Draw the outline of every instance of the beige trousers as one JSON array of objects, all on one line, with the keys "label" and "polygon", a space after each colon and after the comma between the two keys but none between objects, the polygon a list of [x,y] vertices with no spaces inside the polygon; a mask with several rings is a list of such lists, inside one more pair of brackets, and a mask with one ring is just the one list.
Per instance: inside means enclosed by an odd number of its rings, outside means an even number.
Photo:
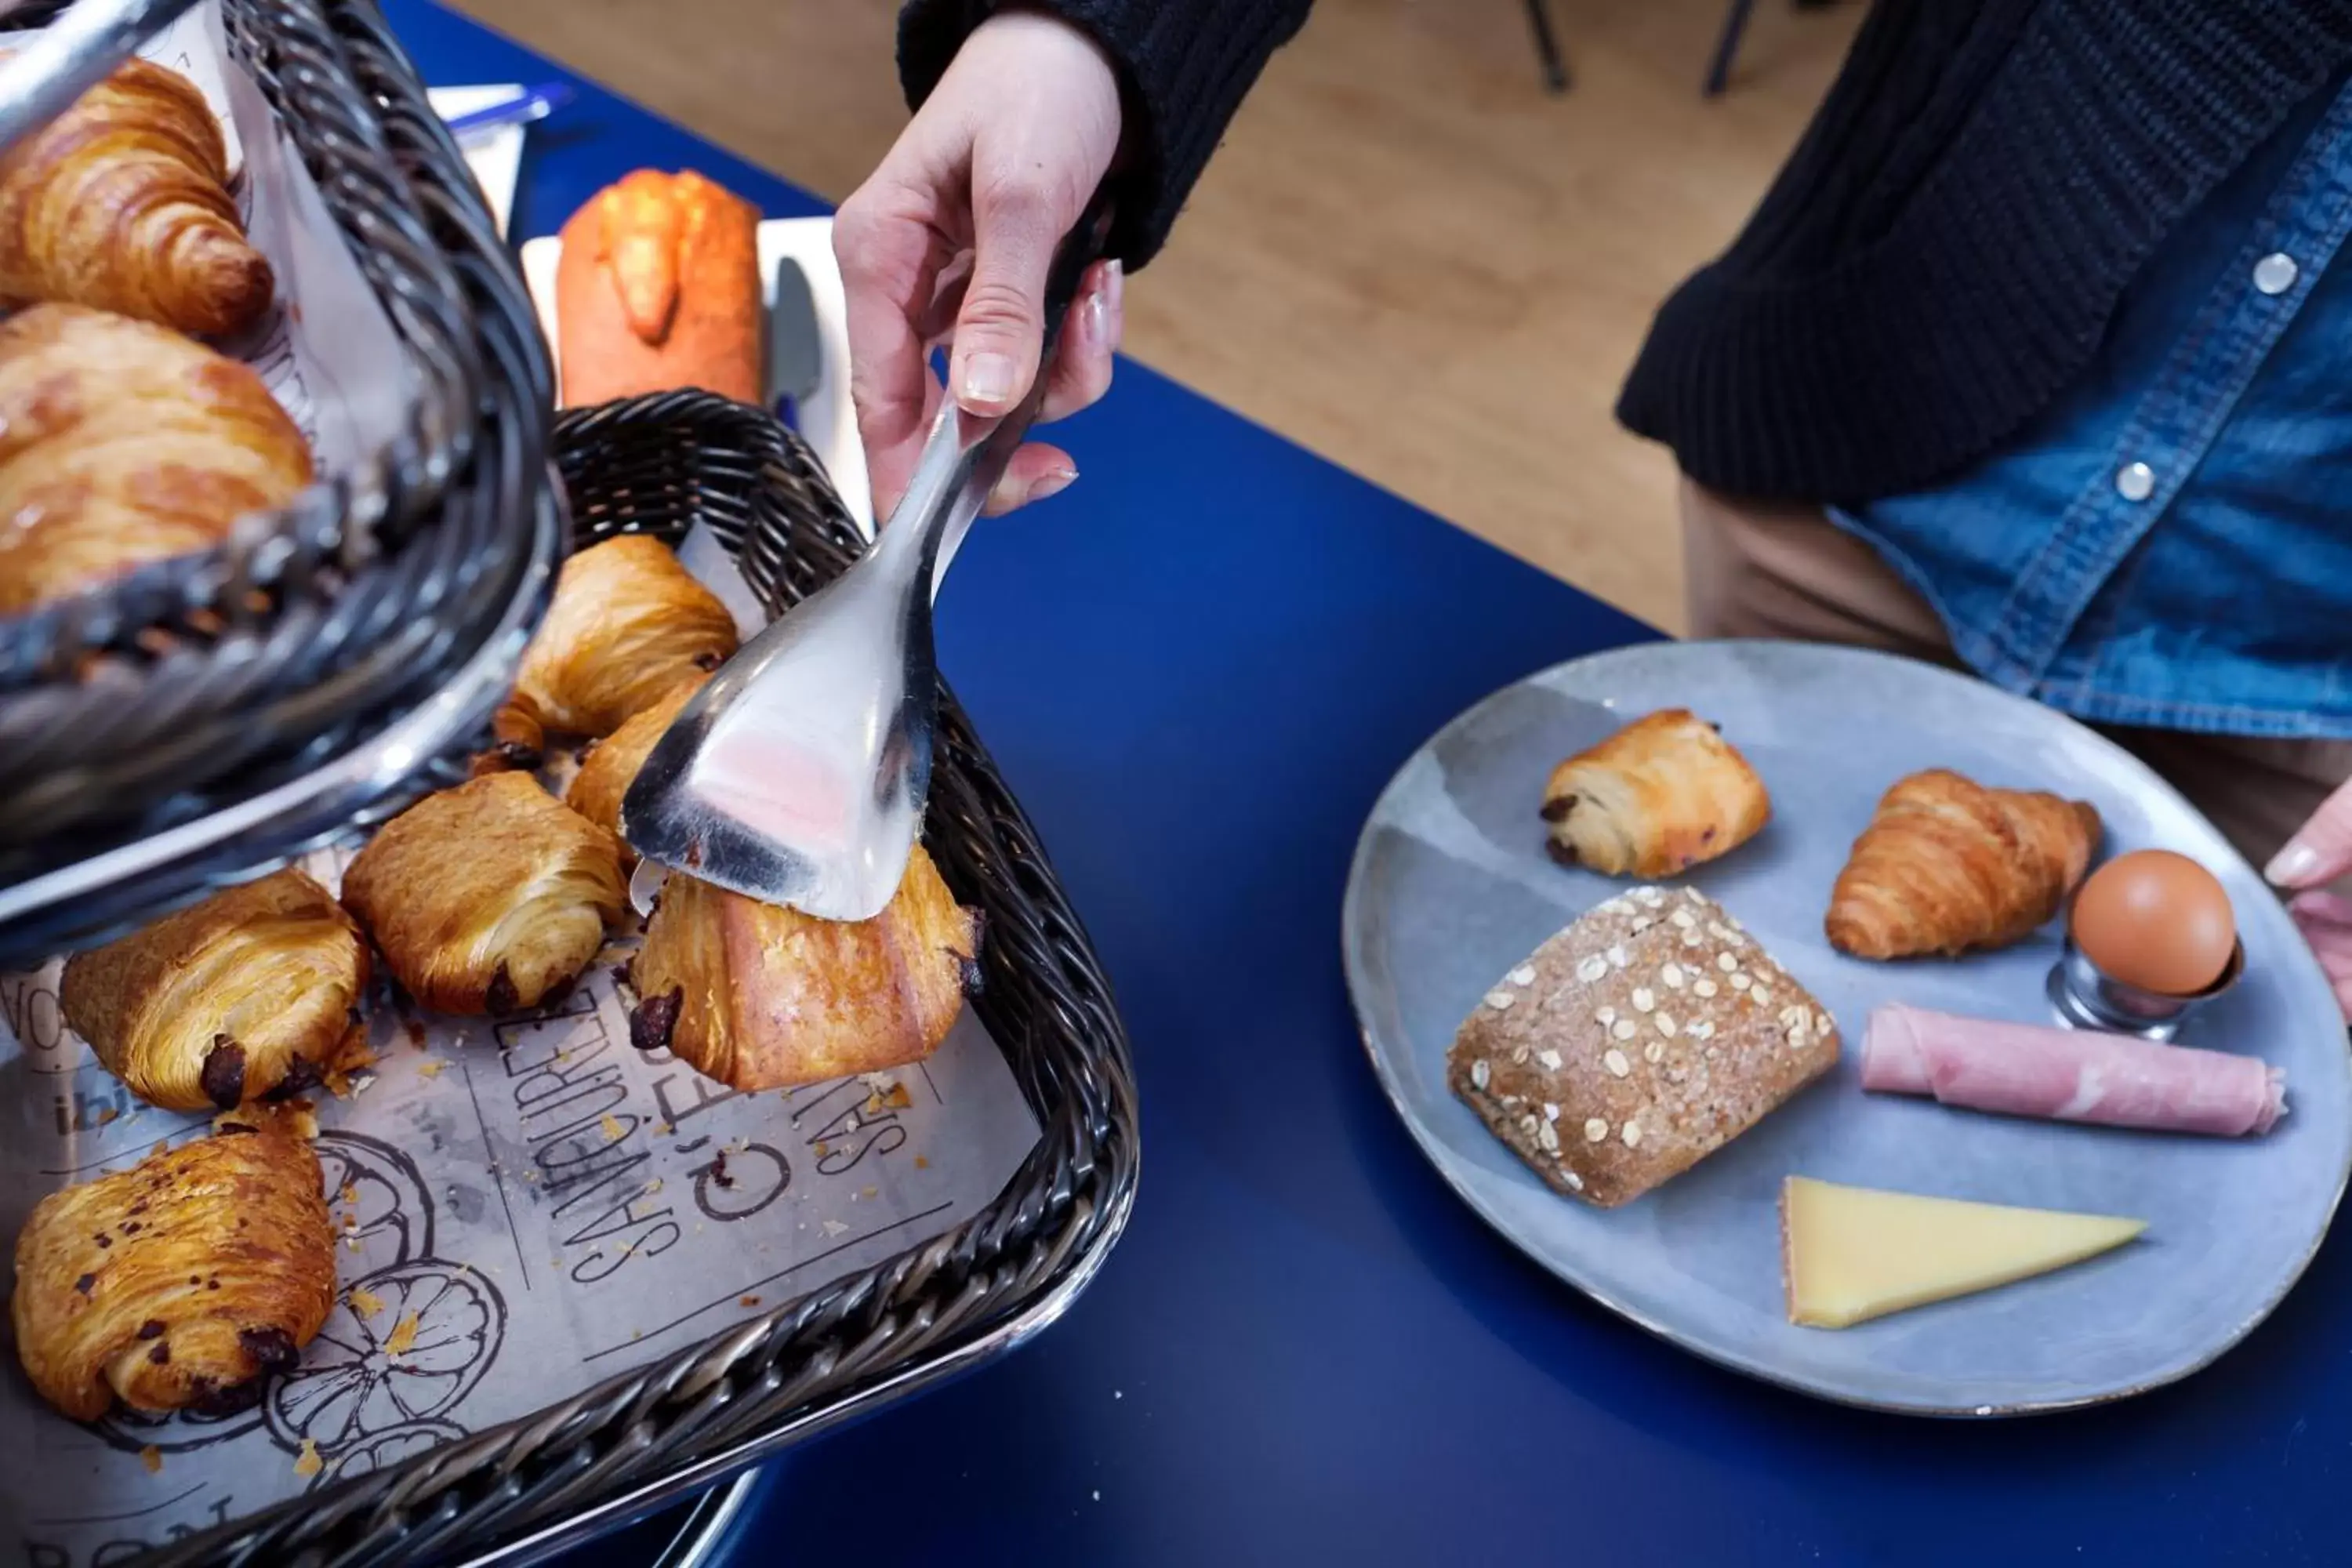
[{"label": "beige trousers", "polygon": [[[1685,481],[1682,493],[1690,635],[1696,637],[1776,637],[1862,646],[1949,665],[1958,663],[1937,614],[1865,544],[1830,522],[1817,508],[1764,506],[1730,500]],[[2137,754],[2191,800],[2259,870],[2352,770],[2352,742],[2243,739],[2109,726],[2102,731]]]}]

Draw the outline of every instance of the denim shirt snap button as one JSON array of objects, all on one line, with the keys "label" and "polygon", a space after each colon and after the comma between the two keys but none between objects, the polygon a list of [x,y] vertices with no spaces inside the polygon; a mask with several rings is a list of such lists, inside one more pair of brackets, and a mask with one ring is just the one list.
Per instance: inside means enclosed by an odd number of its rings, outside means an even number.
[{"label": "denim shirt snap button", "polygon": [[2252,269],[2252,281],[2256,290],[2267,296],[2276,296],[2293,287],[2299,277],[2299,268],[2294,259],[2283,252],[2274,252],[2261,258]]}]

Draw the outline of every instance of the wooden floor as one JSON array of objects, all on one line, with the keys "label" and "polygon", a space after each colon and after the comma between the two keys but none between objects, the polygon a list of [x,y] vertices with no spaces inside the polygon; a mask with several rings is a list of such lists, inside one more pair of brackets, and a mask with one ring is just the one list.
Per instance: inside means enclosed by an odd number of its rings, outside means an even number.
[{"label": "wooden floor", "polygon": [[[1860,5],[1799,11],[1783,0],[1760,4],[1729,95],[1705,102],[1696,90],[1724,0],[1549,0],[1576,80],[1564,98],[1541,92],[1519,0],[1322,0],[1305,34],[1276,61],[1243,112],[1162,257],[1129,289],[1129,352],[1212,397],[1653,622],[1680,627],[1680,565],[1670,460],[1615,426],[1609,409],[1651,313],[1669,289],[1728,240],[1793,142],[1848,43]],[[894,7],[883,0],[458,0],[463,8],[745,156],[837,200],[875,163],[905,118],[891,60]]]}]

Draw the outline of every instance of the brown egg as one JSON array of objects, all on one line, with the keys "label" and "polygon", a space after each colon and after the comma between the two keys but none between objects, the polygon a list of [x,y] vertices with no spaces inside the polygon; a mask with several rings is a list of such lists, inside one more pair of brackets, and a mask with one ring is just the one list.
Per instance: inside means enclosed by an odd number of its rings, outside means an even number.
[{"label": "brown egg", "polygon": [[2188,858],[2169,851],[2149,850],[2122,855],[2094,872],[2075,896],[2069,928],[2080,950],[2097,968],[2115,980],[2165,995],[2192,995],[2220,980],[2233,953],[2237,939],[2233,913],[2224,888],[2210,871]]}]

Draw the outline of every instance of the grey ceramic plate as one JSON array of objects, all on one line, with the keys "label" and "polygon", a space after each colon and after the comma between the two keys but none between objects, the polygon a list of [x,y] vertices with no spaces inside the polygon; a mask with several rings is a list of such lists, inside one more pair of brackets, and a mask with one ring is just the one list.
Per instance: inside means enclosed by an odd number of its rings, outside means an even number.
[{"label": "grey ceramic plate", "polygon": [[[1470,1205],[1528,1254],[1598,1300],[1680,1346],[1739,1371],[1833,1400],[1927,1415],[1997,1415],[2063,1407],[2138,1393],[2198,1371],[2248,1333],[2292,1288],[2325,1234],[2352,1165],[2352,1084],[2345,1025],[2319,970],[2276,900],[2208,822],[2137,760],[2064,717],[1961,676],[1880,655],[1794,644],[1645,645],[1569,663],[1498,693],[1454,721],[1412,759],[1380,799],[1359,846],[1343,911],[1348,978],[1375,1070],[1423,1150]],[[1622,885],[1549,862],[1535,808],[1550,766],[1643,711],[1684,705],[1721,724],[1771,789],[1774,818],[1759,838],[1687,879],[1725,904],[1837,1016],[1847,1044],[1841,1068],[1708,1160],[1632,1205],[1604,1213],[1552,1194],[1445,1088],[1443,1059],[1458,1022],[1503,973],[1558,928]],[[1989,784],[2049,788],[2095,803],[2108,825],[2107,851],[2161,846],[2190,854],[2221,876],[2237,910],[2249,964],[2241,984],[2187,1024],[2180,1043],[2259,1055],[2286,1069],[2290,1116],[2267,1138],[2229,1141],[2009,1120],[1859,1091],[1856,1060],[1867,1012],[1889,999],[1970,1015],[2052,1022],[2042,985],[2058,948],[2054,930],[2020,947],[1959,963],[1866,963],[1834,953],[1820,931],[1830,886],[1882,791],[1906,772],[1953,766]],[[1891,1189],[2147,1218],[2144,1239],[2067,1271],[1834,1332],[1785,1321],[1775,1207],[1781,1178],[1791,1173]]]}]

